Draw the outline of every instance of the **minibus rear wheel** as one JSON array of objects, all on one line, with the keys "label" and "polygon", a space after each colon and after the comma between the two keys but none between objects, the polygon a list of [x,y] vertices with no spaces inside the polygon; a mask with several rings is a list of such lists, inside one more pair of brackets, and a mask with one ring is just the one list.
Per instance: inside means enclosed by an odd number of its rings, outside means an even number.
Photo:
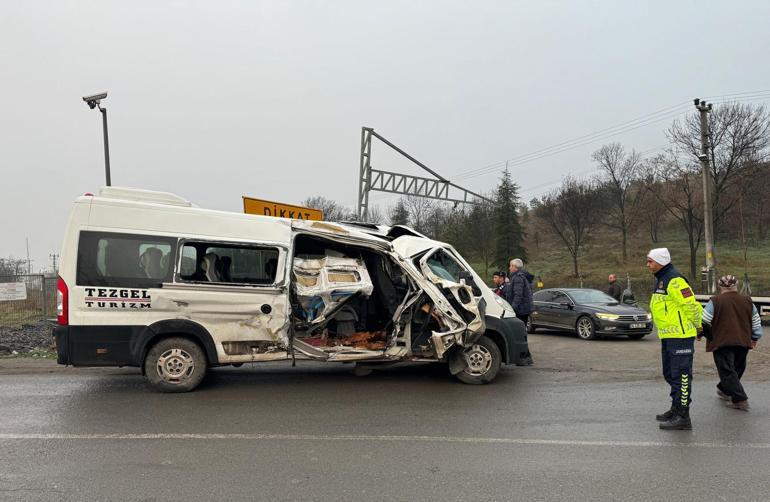
[{"label": "minibus rear wheel", "polygon": [[144,363],[145,375],[150,385],[155,389],[162,392],[188,392],[196,388],[205,376],[207,369],[206,359],[203,349],[194,341],[180,337],[164,338],[154,344],[147,353]]}]

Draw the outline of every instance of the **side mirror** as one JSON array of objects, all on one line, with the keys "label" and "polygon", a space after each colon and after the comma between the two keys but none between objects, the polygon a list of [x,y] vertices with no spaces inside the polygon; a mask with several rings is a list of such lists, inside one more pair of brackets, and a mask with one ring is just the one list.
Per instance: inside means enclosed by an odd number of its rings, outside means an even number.
[{"label": "side mirror", "polygon": [[558,303],[560,304],[559,305],[565,308],[570,309],[574,308],[574,304],[572,302],[568,301],[562,301]]},{"label": "side mirror", "polygon": [[459,276],[459,280],[464,280],[466,285],[470,286],[472,290],[474,296],[481,296],[482,292],[476,284],[474,279],[472,275],[469,271],[460,271]]}]

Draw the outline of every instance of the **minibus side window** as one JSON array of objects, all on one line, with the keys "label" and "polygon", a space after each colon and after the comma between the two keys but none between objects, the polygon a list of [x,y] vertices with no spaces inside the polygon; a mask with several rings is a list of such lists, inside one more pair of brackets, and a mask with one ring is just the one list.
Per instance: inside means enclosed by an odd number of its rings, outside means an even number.
[{"label": "minibus side window", "polygon": [[182,247],[181,253],[182,259],[179,276],[180,280],[185,281],[253,285],[268,285],[275,284],[279,254],[278,248],[248,245],[196,242],[186,241]]},{"label": "minibus side window", "polygon": [[164,282],[170,282],[172,275],[173,253],[176,246],[176,239],[163,237],[101,232],[81,231],[78,249],[76,281],[78,285],[91,286],[139,288],[159,287]]}]

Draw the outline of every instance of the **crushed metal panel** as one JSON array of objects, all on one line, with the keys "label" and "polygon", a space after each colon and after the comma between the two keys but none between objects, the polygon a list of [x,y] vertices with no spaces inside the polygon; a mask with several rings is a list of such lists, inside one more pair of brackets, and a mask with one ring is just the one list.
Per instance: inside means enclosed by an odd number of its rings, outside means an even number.
[{"label": "crushed metal panel", "polygon": [[324,320],[326,314],[355,294],[359,293],[368,298],[373,293],[373,284],[363,260],[350,258],[327,256],[322,258],[312,259],[295,258],[293,264],[294,288],[308,321],[315,324]]},{"label": "crushed metal panel", "polygon": [[274,288],[256,288],[231,286],[165,284],[162,288],[153,291],[153,310],[167,312],[170,317],[194,320],[206,328],[215,340],[220,361],[229,361],[232,356],[225,351],[222,342],[268,342],[280,347],[288,347],[289,341],[288,332],[289,322],[287,314],[289,308],[287,295],[283,290]]}]

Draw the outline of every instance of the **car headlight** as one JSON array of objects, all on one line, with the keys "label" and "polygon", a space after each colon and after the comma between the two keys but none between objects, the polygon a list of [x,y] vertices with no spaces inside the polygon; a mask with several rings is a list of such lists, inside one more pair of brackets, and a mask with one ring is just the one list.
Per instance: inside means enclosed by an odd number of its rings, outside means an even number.
[{"label": "car headlight", "polygon": [[616,314],[604,313],[596,313],[597,317],[604,320],[618,320],[620,316]]},{"label": "car headlight", "polygon": [[647,313],[646,316],[646,320],[650,321],[651,319],[652,321],[652,315],[651,313]]},{"label": "car headlight", "polygon": [[505,299],[501,297],[494,293],[494,297],[498,305],[504,310],[509,311],[513,314],[514,310],[513,307]]}]

